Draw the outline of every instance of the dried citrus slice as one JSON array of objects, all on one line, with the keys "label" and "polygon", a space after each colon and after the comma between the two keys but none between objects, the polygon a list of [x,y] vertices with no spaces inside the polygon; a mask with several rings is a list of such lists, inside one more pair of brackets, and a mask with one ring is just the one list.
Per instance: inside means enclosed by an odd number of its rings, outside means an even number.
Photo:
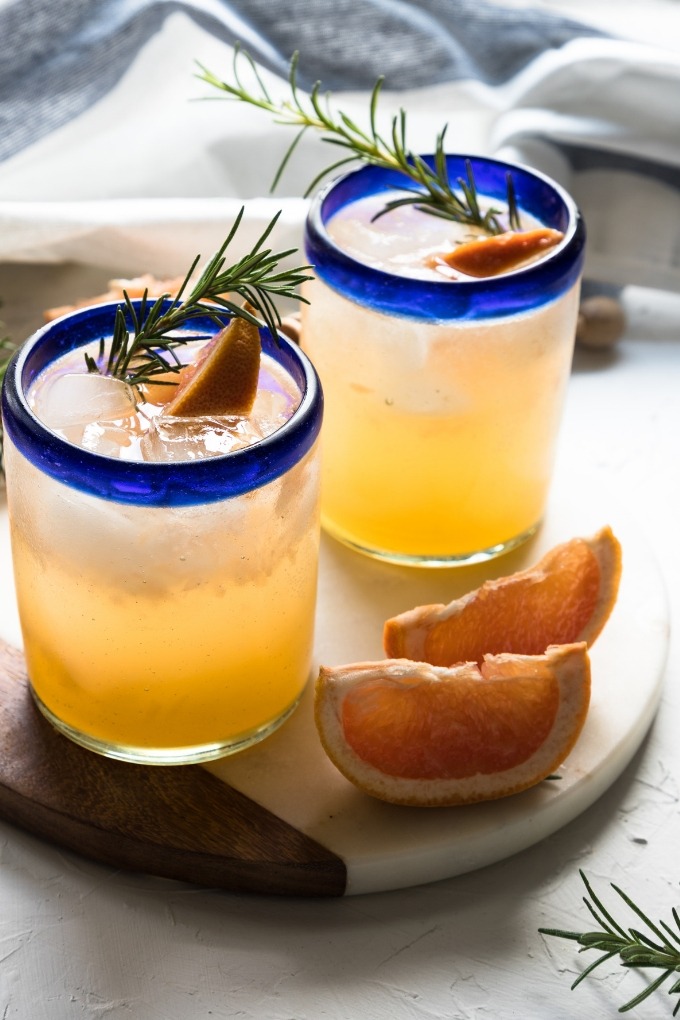
[{"label": "dried citrus slice", "polygon": [[566,644],[583,641],[592,644],[609,617],[617,596],[621,570],[621,546],[608,526],[591,538],[575,538],[552,549],[532,568],[484,583],[481,587],[447,605],[439,604],[416,607],[387,621],[384,628],[384,649],[389,658],[406,658],[443,666],[469,661],[481,662],[485,654],[512,653],[531,655],[541,654],[550,644]]},{"label": "dried citrus slice", "polygon": [[151,297],[159,297],[163,295],[175,296],[184,281],[184,277],[179,277],[167,279],[159,279],[149,274],[144,274],[138,277],[127,279],[121,278],[108,280],[107,291],[97,295],[80,299],[71,304],[46,309],[43,314],[46,321],[50,321],[81,308],[114,301],[122,302],[126,294],[131,299],[140,298],[146,293]]},{"label": "dried citrus slice", "polygon": [[177,390],[163,410],[166,415],[190,417],[216,415],[247,415],[253,406],[257,390],[261,351],[261,345],[258,327],[246,319],[236,316],[202,350],[197,360],[183,370]]},{"label": "dried citrus slice", "polygon": [[500,798],[533,786],[558,768],[572,749],[585,723],[590,697],[590,667],[586,642],[551,647],[541,656],[504,655],[486,656],[482,664],[464,663],[448,668],[402,659],[360,663],[321,670],[315,690],[315,717],[322,744],[333,763],[355,786],[384,801],[417,806],[444,806]]}]

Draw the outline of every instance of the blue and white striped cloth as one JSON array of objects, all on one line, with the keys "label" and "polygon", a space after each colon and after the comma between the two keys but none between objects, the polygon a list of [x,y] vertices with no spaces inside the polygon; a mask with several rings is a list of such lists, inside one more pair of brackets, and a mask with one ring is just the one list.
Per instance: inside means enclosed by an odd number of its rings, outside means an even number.
[{"label": "blue and white striped cloth", "polygon": [[480,0],[58,0],[0,0],[0,261],[82,260],[135,272],[180,273],[190,253],[220,241],[224,224],[243,201],[255,231],[274,209],[282,208],[281,242],[298,241],[304,186],[330,156],[319,140],[306,141],[277,198],[267,194],[270,178],[290,138],[268,118],[238,104],[191,102],[213,94],[194,77],[196,58],[218,74],[230,75],[231,48],[238,39],[255,58],[274,88],[284,79],[292,51],[299,51],[299,84],[308,90],[318,78],[350,112],[366,110],[366,95],[379,75],[385,75],[383,103],[388,116],[403,106],[409,113],[413,148],[428,148],[439,127],[450,121],[449,147],[498,153],[543,169],[562,182],[581,205],[590,231],[589,276],[617,286],[634,283],[680,290],[680,59],[676,51],[622,40],[547,10]]},{"label": "blue and white striped cloth", "polygon": [[0,159],[6,159],[97,102],[114,86],[143,47],[173,12],[183,12],[203,29],[229,44],[242,39],[259,62],[284,76],[292,51],[300,51],[300,84],[304,89],[320,78],[329,89],[369,90],[379,75],[385,74],[387,88],[403,89],[473,78],[494,86],[509,80],[539,54],[560,47],[575,37],[599,34],[547,13],[533,14],[469,0],[229,0],[34,0],[6,0],[0,7]]}]

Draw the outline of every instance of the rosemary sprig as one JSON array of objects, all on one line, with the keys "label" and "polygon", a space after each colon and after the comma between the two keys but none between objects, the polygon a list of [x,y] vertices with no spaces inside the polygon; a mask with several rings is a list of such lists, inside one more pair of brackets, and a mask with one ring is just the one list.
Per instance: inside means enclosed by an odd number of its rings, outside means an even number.
[{"label": "rosemary sprig", "polygon": [[[17,349],[19,345],[8,336],[0,336],[0,387],[1,387],[11,358]],[[2,458],[3,450],[3,431],[1,421],[0,423],[0,479],[2,478],[4,469]],[[4,326],[0,322],[0,330]]]},{"label": "rosemary sprig", "polygon": [[[649,934],[634,928],[626,929],[615,920],[594,892],[584,873],[579,871],[590,898],[584,897],[585,904],[599,926],[599,930],[581,933],[545,928],[538,929],[540,933],[575,941],[581,946],[579,953],[593,949],[601,951],[602,955],[587,967],[572,984],[572,990],[600,965],[617,956],[623,967],[641,969],[650,968],[662,971],[640,993],[619,1008],[619,1013],[628,1012],[640,1004],[673,975],[680,973],[680,912],[674,907],[672,912],[677,932],[662,920],[656,926],[626,893],[612,883],[612,888],[647,927]],[[668,994],[680,994],[680,978],[668,988]],[[673,1009],[673,1017],[680,1013],[680,998]]]},{"label": "rosemary sprig", "polygon": [[227,265],[226,251],[238,230],[244,213],[242,207],[226,239],[184,297],[200,257],[194,259],[175,298],[165,307],[169,294],[150,302],[145,291],[138,312],[124,291],[124,303],[117,308],[112,337],[108,344],[101,339],[97,358],[85,354],[88,371],[123,379],[132,386],[138,386],[161,374],[180,371],[181,364],[175,349],[203,336],[184,333],[177,336],[176,331],[192,319],[207,317],[222,327],[226,312],[260,325],[260,321],[250,309],[234,302],[226,294],[239,294],[261,318],[274,337],[282,320],[273,298],[284,297],[305,301],[296,291],[301,283],[312,278],[307,271],[312,267],[304,266],[289,270],[278,269],[281,260],[296,253],[296,248],[274,253],[263,245],[280,217],[280,212],[275,215],[248,254],[233,264]]},{"label": "rosemary sprig", "polygon": [[19,345],[8,337],[0,337],[0,385],[1,385],[11,358]]},{"label": "rosemary sprig", "polygon": [[[356,161],[395,171],[407,177],[410,183],[403,185],[404,196],[388,201],[375,218],[401,206],[412,205],[424,212],[480,228],[491,235],[503,232],[498,209],[481,210],[471,164],[467,161],[465,178],[457,178],[457,191],[449,178],[444,148],[447,125],[437,134],[432,166],[408,148],[406,137],[407,117],[403,108],[392,120],[390,136],[387,140],[379,131],[377,125],[378,104],[384,78],[378,79],[371,93],[369,111],[369,126],[364,130],[345,113],[331,111],[331,92],[321,93],[321,82],[315,83],[309,96],[302,95],[297,84],[298,53],[293,54],[289,70],[290,98],[280,102],[273,100],[259,74],[253,58],[237,44],[234,49],[233,84],[223,81],[200,64],[200,79],[225,93],[231,98],[269,112],[277,123],[298,128],[298,132],[286,152],[272,184],[273,191],[300,140],[309,129],[322,131],[322,140],[349,152],[313,178],[305,193],[307,197],[329,173]],[[507,176],[507,197],[510,229],[519,230],[519,216],[511,175]],[[252,93],[242,80],[239,67],[241,60],[245,60],[254,78],[256,88]]]}]

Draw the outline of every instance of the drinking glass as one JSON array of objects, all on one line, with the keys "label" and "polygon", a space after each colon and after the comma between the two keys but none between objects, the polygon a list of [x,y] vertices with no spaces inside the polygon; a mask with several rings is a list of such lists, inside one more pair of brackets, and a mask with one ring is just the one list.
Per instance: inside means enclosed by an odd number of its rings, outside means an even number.
[{"label": "drinking glass", "polygon": [[[31,406],[30,389],[65,354],[111,333],[115,305],[102,305],[73,313],[44,327],[19,350],[7,372],[2,401],[8,507],[17,597],[30,685],[39,708],[58,730],[89,749],[123,760],[161,764],[197,762],[240,750],[267,736],[293,711],[307,682],[311,667],[319,534],[318,507],[318,438],[322,415],[322,395],[314,369],[296,345],[261,329],[262,350],[283,368],[299,396],[298,407],[276,432],[242,450],[202,459],[153,462],[116,459],[75,445],[46,426]],[[208,315],[185,326],[187,331],[213,335],[218,328]]]},{"label": "drinking glass", "polygon": [[[331,237],[331,221],[358,199],[393,195],[405,178],[395,172],[367,165],[330,183],[313,201],[306,224],[305,248],[317,278],[304,291],[311,304],[303,307],[302,344],[318,371],[326,394],[321,508],[322,523],[331,535],[365,554],[404,565],[444,567],[483,561],[511,550],[534,533],[544,515],[564,397],[572,359],[585,240],[584,226],[574,202],[562,188],[538,172],[492,159],[447,156],[449,179],[465,178],[469,160],[479,194],[502,208],[510,172],[521,216],[563,233],[562,241],[539,260],[502,275],[460,280],[412,277],[360,259]],[[406,253],[410,242],[397,212],[389,212],[379,220],[382,232],[393,228]]]}]

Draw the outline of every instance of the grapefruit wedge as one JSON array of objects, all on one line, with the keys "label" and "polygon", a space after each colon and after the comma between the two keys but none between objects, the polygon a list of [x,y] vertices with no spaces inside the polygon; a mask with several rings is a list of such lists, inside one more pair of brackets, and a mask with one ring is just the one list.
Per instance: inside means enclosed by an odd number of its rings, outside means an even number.
[{"label": "grapefruit wedge", "polygon": [[563,233],[549,228],[539,228],[521,232],[511,231],[490,237],[476,239],[462,244],[439,258],[449,266],[469,276],[480,278],[493,276],[508,272],[542,255],[564,239]]},{"label": "grapefruit wedge", "polygon": [[539,656],[507,654],[485,656],[481,666],[468,662],[448,668],[404,659],[359,663],[321,670],[315,687],[315,717],[320,739],[328,756],[343,775],[367,794],[391,803],[427,807],[465,804],[508,796],[533,786],[558,769],[574,745],[586,719],[590,695],[590,665],[585,641],[563,646],[552,646]]},{"label": "grapefruit wedge", "polygon": [[611,529],[606,526],[591,538],[576,538],[554,547],[532,568],[501,578],[487,581],[477,589],[447,605],[441,604],[420,606],[400,614],[385,623],[383,637],[385,653],[390,658],[405,658],[440,666],[469,661],[481,663],[486,654],[509,653],[539,656],[550,645],[584,642],[591,646],[608,619],[617,597],[621,571],[621,548]]},{"label": "grapefruit wedge", "polygon": [[252,323],[240,316],[236,316],[204,346],[195,361],[182,371],[179,383],[173,396],[164,409],[164,414],[185,417],[245,415],[251,411],[257,392],[261,352],[259,329]]}]

